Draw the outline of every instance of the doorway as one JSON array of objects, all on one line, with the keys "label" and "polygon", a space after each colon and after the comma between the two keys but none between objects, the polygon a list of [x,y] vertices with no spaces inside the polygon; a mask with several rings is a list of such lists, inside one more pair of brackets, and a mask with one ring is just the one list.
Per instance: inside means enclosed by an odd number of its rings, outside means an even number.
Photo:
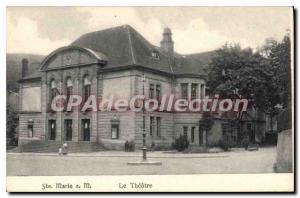
[{"label": "doorway", "polygon": [[49,120],[49,139],[51,140],[55,140],[56,138],[56,121],[54,120]]},{"label": "doorway", "polygon": [[83,119],[82,122],[83,141],[90,141],[90,119]]},{"label": "doorway", "polygon": [[68,119],[66,120],[65,121],[65,133],[66,131],[65,136],[65,140],[68,141],[72,141],[72,120]]},{"label": "doorway", "polygon": [[199,144],[200,146],[204,144],[203,135],[204,133],[203,128],[202,130],[200,126],[199,129]]},{"label": "doorway", "polygon": [[254,143],[253,144],[256,142],[255,137],[255,132],[254,131],[251,123],[247,123],[247,130],[249,138],[250,143]]}]

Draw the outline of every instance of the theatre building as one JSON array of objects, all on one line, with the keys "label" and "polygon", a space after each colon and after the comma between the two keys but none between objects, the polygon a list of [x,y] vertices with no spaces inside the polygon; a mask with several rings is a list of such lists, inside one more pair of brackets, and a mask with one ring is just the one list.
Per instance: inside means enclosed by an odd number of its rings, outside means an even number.
[{"label": "theatre building", "polygon": [[[116,98],[125,98],[129,99],[134,96],[144,94],[148,98],[161,98],[163,94],[173,94],[177,98],[193,99],[205,97],[207,89],[205,84],[206,74],[205,69],[215,52],[209,52],[187,55],[180,55],[174,51],[174,44],[171,31],[168,27],[164,29],[161,42],[159,47],[153,45],[129,25],[124,25],[83,35],[69,45],[57,49],[48,55],[40,64],[40,69],[34,73],[28,74],[28,62],[25,58],[22,62],[22,76],[20,80],[20,89],[19,145],[35,145],[45,146],[58,145],[65,141],[72,145],[78,145],[79,150],[81,144],[103,147],[110,149],[124,149],[125,141],[134,141],[137,149],[142,146],[143,112],[137,112],[127,111],[123,112],[111,111],[107,112],[87,110],[83,112],[78,108],[56,112],[51,110],[50,105],[53,98],[59,94],[64,94],[68,97],[73,94],[83,96],[84,100],[93,94],[102,101],[112,95]],[[202,113],[163,112],[145,112],[146,141],[148,146],[154,145],[161,149],[170,148],[175,138],[182,134],[187,136],[191,144],[195,146],[201,146],[205,144],[217,145],[226,130],[224,126],[225,121],[221,118],[217,118],[211,132],[207,133],[199,130],[199,121],[202,117]],[[259,141],[265,132],[265,117],[258,118],[250,113],[245,118],[245,123],[244,127],[257,132],[253,134],[254,140]],[[233,140],[237,138],[237,131],[229,131]]]}]

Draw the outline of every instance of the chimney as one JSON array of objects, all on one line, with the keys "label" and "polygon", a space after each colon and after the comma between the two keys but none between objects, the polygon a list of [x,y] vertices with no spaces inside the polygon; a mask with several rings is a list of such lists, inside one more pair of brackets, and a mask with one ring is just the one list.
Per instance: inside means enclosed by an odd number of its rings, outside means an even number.
[{"label": "chimney", "polygon": [[23,78],[28,75],[28,59],[24,58],[23,60],[22,58],[22,63],[21,74],[21,78]]},{"label": "chimney", "polygon": [[160,41],[161,47],[164,51],[165,51],[169,53],[173,53],[174,51],[174,43],[172,39],[172,33],[170,28],[166,27],[167,28],[164,28],[163,34],[163,38],[161,42]]}]

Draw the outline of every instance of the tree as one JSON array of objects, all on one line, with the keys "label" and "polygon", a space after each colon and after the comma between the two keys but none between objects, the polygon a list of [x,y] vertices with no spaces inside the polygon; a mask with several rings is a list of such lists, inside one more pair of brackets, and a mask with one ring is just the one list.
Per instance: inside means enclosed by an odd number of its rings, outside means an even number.
[{"label": "tree", "polygon": [[[229,45],[227,44],[217,51],[217,55],[212,59],[211,65],[211,69],[208,76],[208,85],[214,94],[218,94],[222,97],[230,98],[239,97],[254,100],[252,101],[256,106],[263,107],[266,103],[266,97],[271,93],[266,93],[267,89],[265,88],[272,88],[272,93],[277,93],[275,89],[276,87],[273,83],[272,74],[269,67],[268,60],[261,55],[258,52],[254,53],[251,48],[241,49],[239,45]],[[262,100],[261,94],[264,94],[263,100]]]},{"label": "tree", "polygon": [[287,108],[291,103],[291,58],[290,54],[291,46],[289,34],[287,34],[280,43],[272,39],[266,39],[265,43],[259,51],[261,55],[266,58],[265,71],[268,71],[263,76],[266,81],[265,86],[262,88],[266,90],[261,89],[257,95],[259,107],[263,109],[266,113],[270,115],[271,127],[273,130],[273,117],[278,114],[280,110],[279,107]]},{"label": "tree", "polygon": [[14,108],[11,108],[9,104],[8,104],[6,108],[6,136],[7,140],[9,140],[8,144],[13,144],[15,145],[17,141],[17,132],[16,134],[17,123],[18,119],[17,114],[13,109]]},{"label": "tree", "polygon": [[[221,98],[230,98],[234,100],[236,97],[245,98],[251,101],[252,107],[257,108],[272,116],[272,117],[279,112],[276,107],[280,102],[280,96],[275,66],[271,64],[271,62],[268,56],[272,56],[274,46],[278,45],[274,42],[269,41],[269,45],[264,47],[264,54],[259,51],[255,52],[250,48],[243,49],[237,44],[232,45],[226,44],[221,48],[216,51],[216,55],[212,60],[210,64],[211,69],[208,76],[208,85],[214,94],[219,94]],[[235,119],[241,119],[243,114],[241,111]]]},{"label": "tree", "polygon": [[279,43],[271,48],[271,52],[268,58],[270,59],[270,63],[274,68],[274,74],[276,77],[276,81],[278,88],[279,86],[281,100],[283,107],[287,107],[291,102],[291,45],[290,38],[289,34],[287,34],[280,43]]},{"label": "tree", "polygon": [[[283,107],[282,113],[286,116],[281,116],[281,120],[285,120],[284,122],[279,124],[286,126],[282,128],[288,129],[286,128],[291,128],[291,98],[291,45],[289,31],[284,37],[281,42],[277,42],[269,48],[269,52],[267,56],[269,63],[270,70],[272,70],[272,77],[274,80],[272,81],[279,91],[279,95],[277,99],[279,104]],[[273,123],[273,117],[278,114],[279,110],[278,105],[274,107],[268,109],[271,119],[271,127]],[[263,48],[268,44],[266,42]]]}]

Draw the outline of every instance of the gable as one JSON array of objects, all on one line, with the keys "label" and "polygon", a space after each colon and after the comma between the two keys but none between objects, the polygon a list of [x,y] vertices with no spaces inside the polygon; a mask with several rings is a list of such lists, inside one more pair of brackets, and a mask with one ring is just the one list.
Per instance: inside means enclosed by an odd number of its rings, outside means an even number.
[{"label": "gable", "polygon": [[80,65],[95,64],[99,63],[104,64],[108,61],[105,55],[99,52],[96,52],[89,49],[78,47],[72,46],[70,47],[66,47],[60,48],[51,53],[50,55],[46,57],[42,64],[41,69],[42,70],[46,70],[57,69],[65,67],[80,66]]},{"label": "gable", "polygon": [[63,67],[74,65],[87,64],[93,63],[97,63],[97,59],[93,57],[86,53],[79,50],[67,50],[69,51],[59,53],[54,57],[52,59],[48,64],[47,67],[48,69],[52,68]]}]

